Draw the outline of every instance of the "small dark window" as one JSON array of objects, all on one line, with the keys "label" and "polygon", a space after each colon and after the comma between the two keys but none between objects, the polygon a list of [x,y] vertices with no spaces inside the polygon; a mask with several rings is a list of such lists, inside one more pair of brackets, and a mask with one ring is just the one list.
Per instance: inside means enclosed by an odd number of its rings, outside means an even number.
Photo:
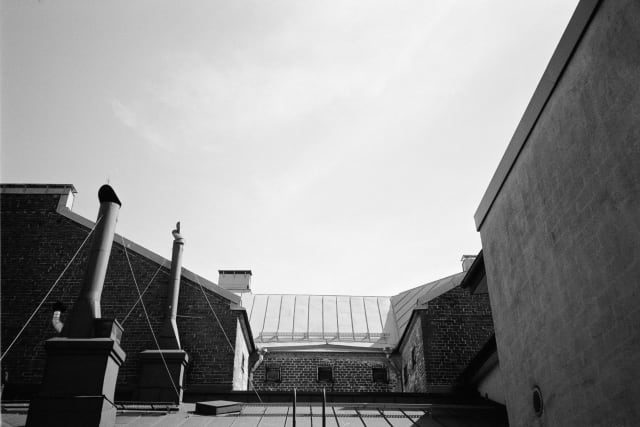
[{"label": "small dark window", "polygon": [[333,381],[332,368],[333,367],[318,367],[318,381],[321,382],[331,382]]},{"label": "small dark window", "polygon": [[373,366],[372,371],[373,382],[378,383],[387,383],[388,381],[388,372],[386,368],[382,367],[374,367]]},{"label": "small dark window", "polygon": [[271,365],[273,366],[267,366],[266,369],[266,382],[281,382],[281,375],[280,366],[275,366]]},{"label": "small dark window", "polygon": [[244,374],[245,371],[245,356],[246,355],[242,354],[242,360],[241,369]]},{"label": "small dark window", "polygon": [[415,366],[416,362],[416,347],[414,346],[412,347],[411,356],[412,366]]},{"label": "small dark window", "polygon": [[403,369],[404,377],[404,383],[407,384],[408,380],[408,367],[405,365]]}]

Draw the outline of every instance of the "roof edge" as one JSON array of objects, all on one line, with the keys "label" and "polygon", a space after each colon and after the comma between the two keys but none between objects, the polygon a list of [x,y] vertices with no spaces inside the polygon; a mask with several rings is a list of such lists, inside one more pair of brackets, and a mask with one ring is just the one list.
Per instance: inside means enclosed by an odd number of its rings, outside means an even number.
[{"label": "roof edge", "polygon": [[71,184],[41,184],[37,183],[33,184],[25,183],[2,183],[0,186],[0,193],[3,194],[67,194],[71,192],[76,195],[77,191],[76,188]]},{"label": "roof edge", "polygon": [[[240,304],[241,298],[237,295],[220,287],[216,284],[201,276],[183,267],[181,275],[191,281],[200,284],[209,290],[223,297],[236,304]],[[119,234],[115,233],[114,238],[114,242],[121,245],[126,245],[127,250],[130,250],[156,263],[170,267],[171,261],[130,240]],[[72,211],[67,204],[67,197],[61,197],[56,208],[56,212],[70,220],[91,229],[95,226],[95,222],[88,219]],[[54,193],[49,192],[45,193],[23,192],[15,192],[22,194],[69,194],[69,191],[77,192],[73,186],[65,183],[64,192]]]},{"label": "roof edge", "polygon": [[499,365],[499,361],[497,351],[497,346],[495,334],[492,335],[469,362],[464,370],[458,377],[458,381],[467,384],[472,383],[470,384],[476,383],[487,375],[488,373],[494,366]]},{"label": "roof edge", "polygon": [[400,352],[400,350],[402,347],[406,336],[420,314],[427,313],[428,309],[426,308],[417,308],[413,309],[409,319],[405,328],[403,332],[394,349],[394,351]]},{"label": "roof edge", "polygon": [[577,6],[551,58],[535,91],[493,176],[474,216],[476,228],[479,231],[519,156],[539,118],[565,70],[602,0],[581,0]]}]

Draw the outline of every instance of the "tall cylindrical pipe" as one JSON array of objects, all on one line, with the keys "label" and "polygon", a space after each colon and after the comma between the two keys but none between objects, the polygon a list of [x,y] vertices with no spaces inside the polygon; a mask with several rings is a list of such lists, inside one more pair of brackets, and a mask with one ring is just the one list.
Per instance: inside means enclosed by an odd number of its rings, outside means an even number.
[{"label": "tall cylindrical pipe", "polygon": [[159,342],[161,349],[181,349],[177,326],[177,311],[179,296],[182,261],[182,256],[184,244],[184,239],[180,233],[180,221],[176,225],[176,229],[172,232],[174,239],[172,251],[172,259],[167,300],[164,323],[160,335]]},{"label": "tall cylindrical pipe", "polygon": [[98,195],[100,206],[97,222],[94,232],[93,241],[86,270],[81,292],[69,315],[62,331],[62,336],[73,338],[91,338],[93,334],[93,320],[101,317],[101,310],[100,301],[113,241],[117,219],[121,203],[112,187],[104,184],[99,190]]}]

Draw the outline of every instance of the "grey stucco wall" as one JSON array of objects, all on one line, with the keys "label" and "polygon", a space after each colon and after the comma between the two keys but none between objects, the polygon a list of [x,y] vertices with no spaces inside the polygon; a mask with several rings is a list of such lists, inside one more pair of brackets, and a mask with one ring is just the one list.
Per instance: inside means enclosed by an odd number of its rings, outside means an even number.
[{"label": "grey stucco wall", "polygon": [[[640,5],[637,0],[611,0],[602,3],[482,225],[481,234],[499,355],[511,426],[633,426],[640,422],[640,212]],[[532,403],[532,388],[536,385],[543,391],[545,410],[540,418],[535,415]]]}]

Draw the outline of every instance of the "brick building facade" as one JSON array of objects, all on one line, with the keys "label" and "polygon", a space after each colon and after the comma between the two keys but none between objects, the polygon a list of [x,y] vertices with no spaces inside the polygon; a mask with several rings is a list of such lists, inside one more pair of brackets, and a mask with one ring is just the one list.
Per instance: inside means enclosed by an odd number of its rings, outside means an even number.
[{"label": "brick building facade", "polygon": [[253,383],[257,391],[283,391],[290,390],[294,387],[306,391],[321,391],[323,388],[332,392],[389,392],[397,390],[398,375],[383,354],[358,351],[329,352],[289,351],[269,351],[264,357],[263,361],[254,372]]},{"label": "brick building facade", "polygon": [[459,377],[477,353],[493,334],[493,325],[488,294],[472,294],[458,285],[450,290],[422,305],[423,307],[414,310],[405,332],[398,346],[403,372],[403,391],[412,392],[450,393],[460,386]]},{"label": "brick building facade", "polygon": [[[43,341],[58,335],[52,325],[53,303],[60,302],[70,309],[79,293],[92,237],[81,246],[94,224],[70,212],[66,204],[75,191],[72,186],[3,185],[1,197],[2,245],[1,267],[2,271],[1,286],[2,332],[3,354],[78,249],[83,246],[75,259],[14,345],[2,360],[3,380],[5,387],[5,396],[35,389],[41,381],[46,359]],[[223,333],[235,344],[237,330],[244,331],[242,340],[252,343],[245,315],[242,310],[232,309],[239,300],[236,296],[183,269],[178,310],[178,326],[183,349],[189,354],[191,361],[187,367],[185,380],[187,387],[231,390],[233,378],[235,349],[231,349]],[[140,303],[136,304],[138,293],[125,253],[122,239],[118,235],[114,240],[102,296],[102,317],[117,319],[124,327],[122,346],[127,356],[118,376],[117,396],[121,398],[135,398],[140,366],[139,355],[141,351],[157,349]],[[135,276],[156,337],[163,322],[170,262],[124,239]],[[223,331],[211,312],[210,303],[222,324]]]}]

